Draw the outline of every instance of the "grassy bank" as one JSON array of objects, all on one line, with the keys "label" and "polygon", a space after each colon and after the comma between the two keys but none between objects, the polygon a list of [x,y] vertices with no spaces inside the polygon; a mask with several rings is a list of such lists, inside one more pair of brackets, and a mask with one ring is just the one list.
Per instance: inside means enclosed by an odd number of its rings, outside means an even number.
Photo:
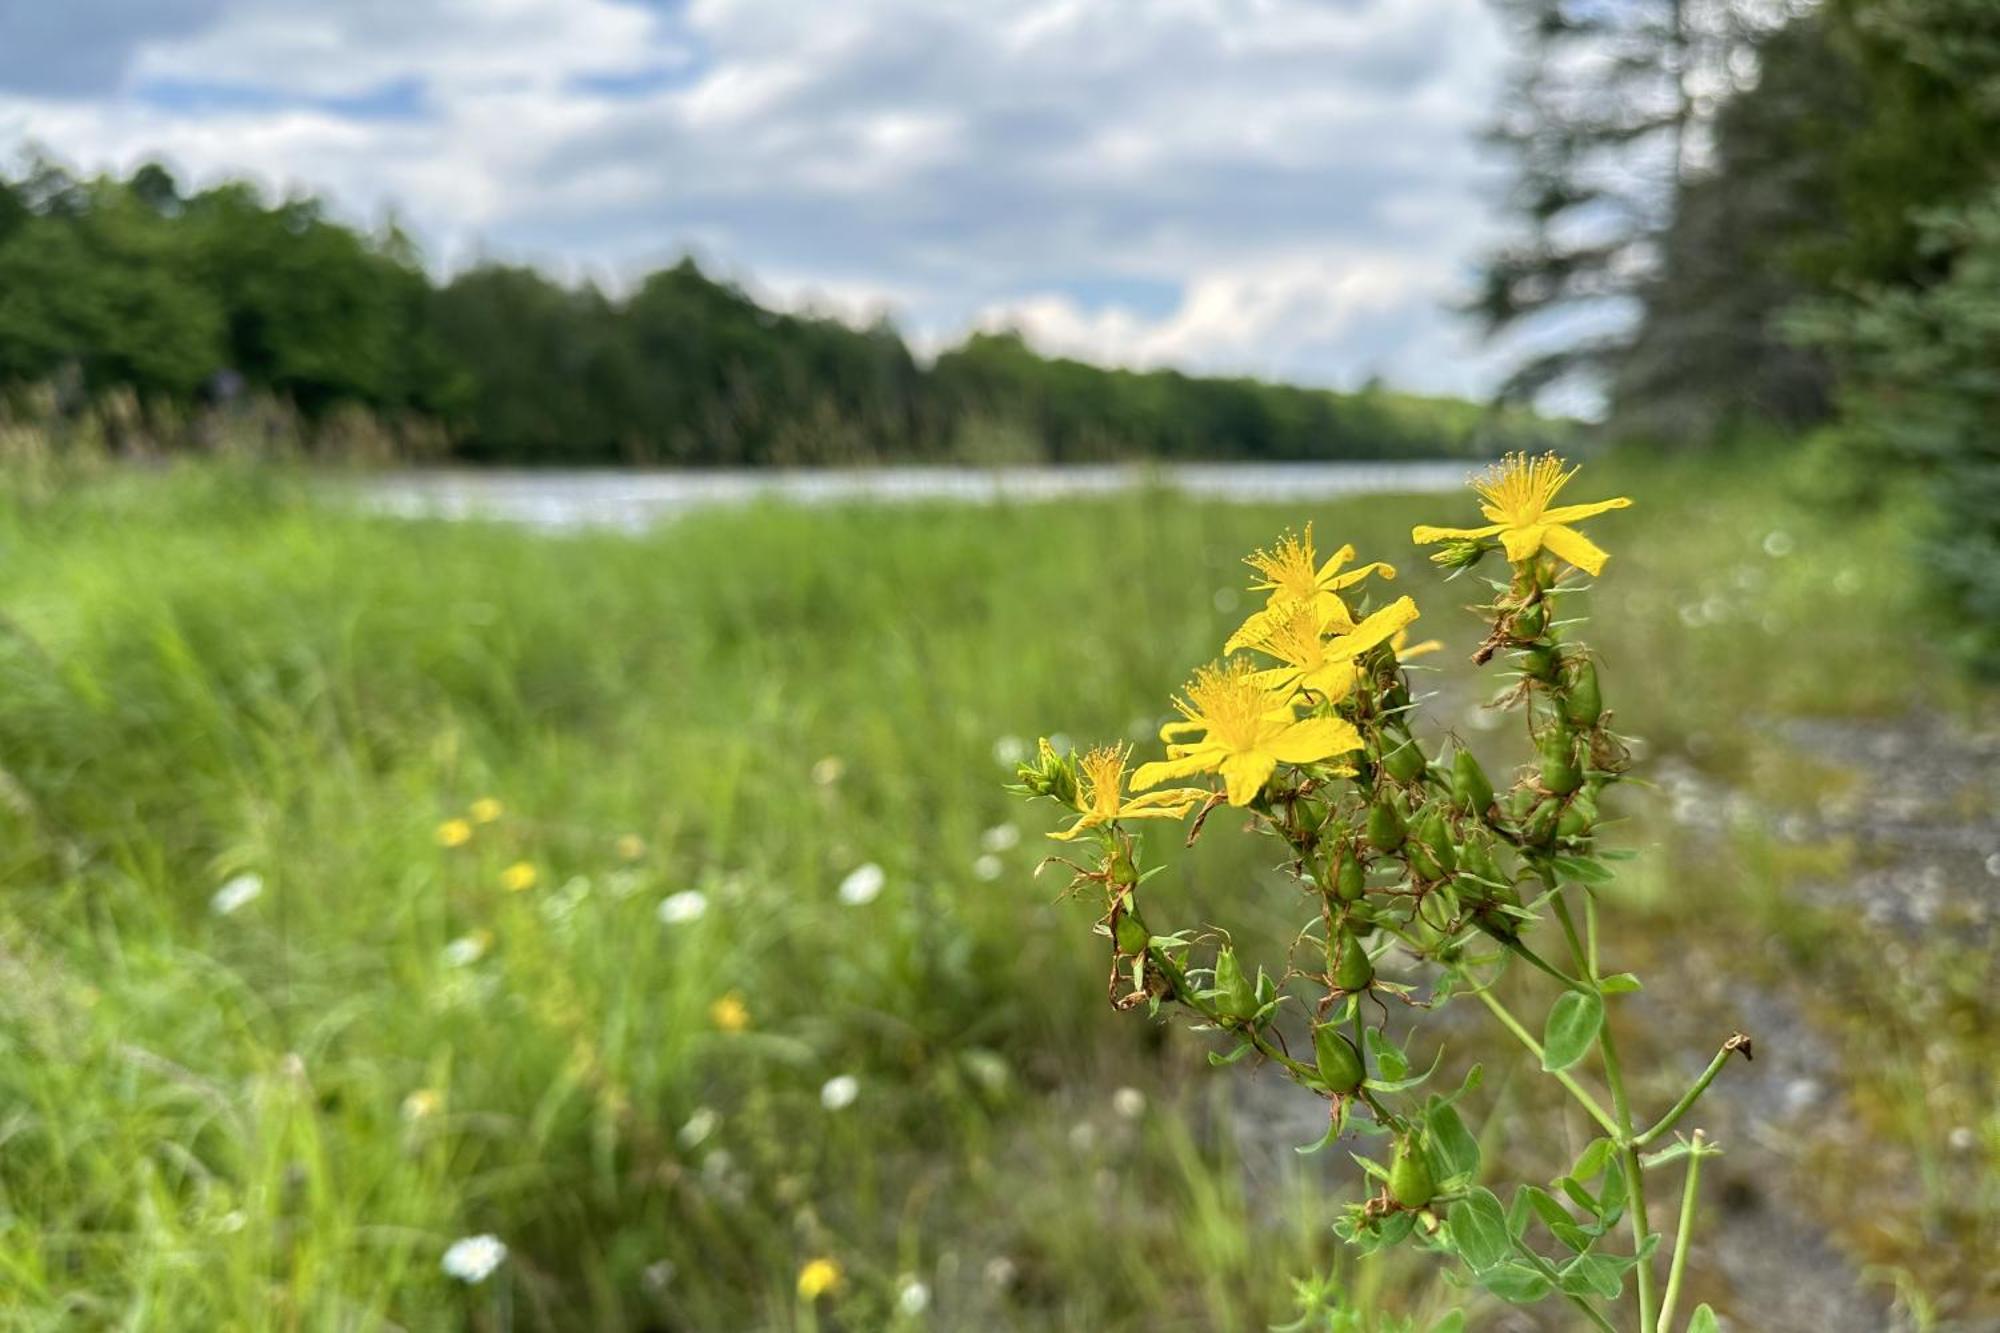
[{"label": "grassy bank", "polygon": [[[1086,914],[1031,877],[1044,827],[1000,792],[1009,753],[1047,729],[1086,739],[1150,734],[1171,691],[1242,616],[1242,552],[1297,522],[1396,562],[1447,652],[1440,684],[1474,735],[1477,697],[1460,673],[1474,624],[1406,542],[1409,523],[1439,517],[1439,499],[1356,500],[1298,511],[1203,505],[1164,495],[1052,507],[753,510],[698,515],[642,538],[371,518],[330,508],[285,474],[190,469],[14,490],[0,517],[0,1319],[11,1328],[1259,1328],[1284,1314],[1286,1278],[1334,1263],[1325,1181],[1267,1167],[1236,1074],[1209,1074],[1197,1039],[1110,1014]],[[1747,791],[1784,790],[1772,729],[1790,716],[1898,717],[1914,704],[1966,717],[1979,707],[1914,643],[1898,517],[1826,514],[1789,479],[1745,465],[1681,470],[1623,464],[1592,480],[1640,499],[1600,534],[1615,554],[1593,626],[1622,723],[1662,758]],[[1753,830],[1699,840],[1640,802],[1620,933],[1702,932],[1719,895],[1747,894],[1811,970],[1869,946],[1836,912],[1805,918],[1785,898],[1795,861]],[[1927,1113],[1938,1078],[1856,1038],[1844,1070],[1877,1097],[1870,1150],[1936,1155],[1958,1122]],[[1268,885],[1256,848],[1224,835],[1179,858],[1166,890],[1189,920]],[[1354,1299],[1421,1313],[1449,1308],[1456,1292],[1352,1272]],[[446,1245],[479,1232],[505,1240],[508,1262],[476,1287],[441,1272]],[[1964,1301],[1955,1281],[1888,1243],[1865,1252],[1929,1301]],[[1851,968],[1861,1013],[1911,1014],[1893,979]],[[838,1261],[844,1280],[815,1307],[797,1300],[795,1275],[816,1256]],[[1959,962],[1958,1009],[1982,1005],[1978,956]],[[1992,1235],[1989,1197],[1953,1244]],[[1976,1031],[1952,1057],[1992,1061]]]}]

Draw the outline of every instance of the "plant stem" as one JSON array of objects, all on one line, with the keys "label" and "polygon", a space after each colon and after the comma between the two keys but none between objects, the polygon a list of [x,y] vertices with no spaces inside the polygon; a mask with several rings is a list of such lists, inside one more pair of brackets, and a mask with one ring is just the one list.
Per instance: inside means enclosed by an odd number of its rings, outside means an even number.
[{"label": "plant stem", "polygon": [[1688,1158],[1676,1238],[1657,1326],[1658,1333],[1671,1333],[1671,1322],[1678,1300],[1690,1247],[1693,1220],[1696,1206],[1700,1163],[1704,1155],[1702,1132],[1696,1129],[1693,1136],[1693,1149]]},{"label": "plant stem", "polygon": [[[1520,1023],[1516,1018],[1488,989],[1481,988],[1470,992],[1481,1000],[1502,1024],[1520,1041],[1539,1062],[1544,1058],[1541,1045]],[[1553,1074],[1561,1085],[1569,1091],[1599,1125],[1610,1135],[1616,1138],[1620,1136],[1618,1125],[1597,1100],[1567,1072],[1563,1071]]]},{"label": "plant stem", "polygon": [[1585,993],[1594,993],[1593,987],[1563,972],[1517,940],[1503,939],[1499,942],[1510,951],[1521,957],[1530,964],[1563,984],[1566,988]]},{"label": "plant stem", "polygon": [[[1635,1257],[1635,1284],[1641,1331],[1654,1329],[1654,1272],[1643,1250],[1650,1232],[1644,1188],[1643,1167],[1633,1140],[1633,1120],[1608,1013],[1599,1028],[1598,1045],[1618,1127],[1614,1135],[1620,1147],[1628,1183],[1629,1209]],[[1550,900],[1571,947],[1575,964],[1584,971],[1594,985],[1598,978],[1553,874],[1545,868],[1541,876],[1553,892]]]},{"label": "plant stem", "polygon": [[1632,1139],[1636,1148],[1644,1148],[1672,1129],[1694,1104],[1716,1077],[1732,1052],[1738,1048],[1738,1039],[1733,1037],[1718,1050],[1707,1068],[1673,1107],[1652,1126]]},{"label": "plant stem", "polygon": [[1614,1325],[1587,1299],[1562,1288],[1559,1277],[1554,1267],[1547,1259],[1517,1238],[1514,1243],[1516,1250],[1551,1283],[1552,1287],[1566,1298],[1591,1320],[1596,1327],[1608,1333],[1617,1333]]}]

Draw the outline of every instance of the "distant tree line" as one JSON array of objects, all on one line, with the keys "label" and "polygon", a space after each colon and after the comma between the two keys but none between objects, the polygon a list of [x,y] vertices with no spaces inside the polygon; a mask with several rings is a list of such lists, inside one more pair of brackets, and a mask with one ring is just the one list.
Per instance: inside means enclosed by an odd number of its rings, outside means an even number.
[{"label": "distant tree line", "polygon": [[1474,309],[1492,332],[1544,329],[1509,388],[1528,400],[1554,382],[1580,379],[1602,390],[1610,434],[1672,448],[1813,432],[1865,465],[1929,478],[1938,516],[1928,559],[1971,657],[2000,674],[2000,4],[1992,0],[1657,0],[1498,0],[1516,29],[1518,67],[1494,137],[1514,158],[1513,236],[1489,258]]},{"label": "distant tree line", "polygon": [[1116,371],[1038,355],[1014,334],[977,334],[926,368],[886,321],[861,329],[834,319],[773,311],[684,260],[615,297],[593,285],[565,286],[530,268],[485,263],[439,284],[427,274],[410,239],[393,226],[369,234],[334,219],[315,198],[268,199],[243,182],[188,193],[158,164],[119,177],[84,178],[43,159],[0,179],[0,410],[55,419],[115,416],[121,436],[166,449],[199,438],[198,424],[240,403],[279,404],[308,440],[359,412],[427,452],[465,460],[544,464],[763,465],[877,460],[1064,461],[1145,456],[1275,459],[1411,457],[1485,453],[1546,438],[1555,429],[1524,412],[1493,414],[1471,403],[1371,389],[1344,393],[1173,373]]}]

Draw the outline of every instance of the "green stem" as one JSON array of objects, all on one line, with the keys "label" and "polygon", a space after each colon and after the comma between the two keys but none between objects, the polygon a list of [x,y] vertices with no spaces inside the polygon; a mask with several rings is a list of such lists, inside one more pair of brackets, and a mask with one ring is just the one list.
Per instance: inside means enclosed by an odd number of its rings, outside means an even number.
[{"label": "green stem", "polygon": [[1703,1151],[1702,1132],[1696,1129],[1693,1136],[1693,1149],[1688,1159],[1675,1243],[1657,1325],[1658,1333],[1671,1333],[1672,1321],[1679,1297],[1690,1247],[1693,1220],[1697,1202],[1698,1180]]},{"label": "green stem", "polygon": [[1586,1298],[1566,1290],[1561,1286],[1560,1278],[1553,1265],[1547,1259],[1517,1238],[1514,1243],[1516,1251],[1524,1257],[1550,1282],[1552,1286],[1589,1318],[1596,1327],[1608,1333],[1617,1333],[1614,1325]]},{"label": "green stem", "polygon": [[1672,1129],[1700,1097],[1717,1076],[1733,1051],[1737,1049],[1738,1039],[1733,1037],[1721,1047],[1707,1068],[1674,1106],[1652,1126],[1632,1139],[1635,1147],[1644,1148]]},{"label": "green stem", "polygon": [[[1631,1228],[1635,1255],[1635,1285],[1641,1331],[1654,1329],[1654,1275],[1651,1264],[1642,1252],[1650,1232],[1644,1186],[1643,1167],[1633,1139],[1633,1119],[1608,1014],[1599,1028],[1598,1043],[1617,1124],[1614,1136],[1619,1144],[1628,1183]],[[1541,876],[1553,892],[1550,900],[1571,947],[1575,964],[1586,972],[1593,984],[1598,980],[1568,907],[1551,872],[1545,868]]]},{"label": "green stem", "polygon": [[1584,993],[1595,993],[1593,987],[1561,971],[1519,941],[1502,938],[1499,942],[1510,951],[1521,957],[1530,964],[1563,984],[1566,988]]},{"label": "green stem", "polygon": [[[1484,987],[1472,991],[1507,1029],[1525,1046],[1538,1062],[1543,1061],[1543,1050],[1540,1043],[1527,1031],[1507,1008]],[[1615,1138],[1619,1136],[1618,1125],[1595,1098],[1565,1070],[1554,1074],[1559,1083],[1573,1095],[1579,1103],[1607,1133]]]}]

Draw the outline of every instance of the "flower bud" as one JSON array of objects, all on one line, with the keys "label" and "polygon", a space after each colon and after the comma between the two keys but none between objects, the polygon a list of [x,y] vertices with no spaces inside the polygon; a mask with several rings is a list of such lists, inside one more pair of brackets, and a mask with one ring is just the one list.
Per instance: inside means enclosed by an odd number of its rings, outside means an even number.
[{"label": "flower bud", "polygon": [[1426,761],[1415,740],[1406,733],[1387,731],[1382,738],[1385,750],[1379,762],[1383,769],[1399,782],[1407,784],[1416,781],[1425,771]]},{"label": "flower bud", "polygon": [[1511,631],[1514,637],[1521,640],[1534,640],[1541,636],[1547,625],[1547,603],[1538,598],[1517,610],[1512,618]]},{"label": "flower bud", "polygon": [[1577,760],[1575,737],[1566,725],[1558,724],[1548,728],[1540,740],[1540,783],[1545,790],[1560,795],[1567,795],[1581,786],[1582,776]]},{"label": "flower bud", "polygon": [[1224,946],[1218,954],[1214,970],[1214,999],[1218,1009],[1225,1016],[1243,1019],[1251,1018],[1259,1008],[1254,987],[1245,975],[1232,948]]},{"label": "flower bud", "polygon": [[1588,835],[1597,821],[1598,812],[1595,800],[1587,791],[1578,793],[1563,810],[1557,825],[1557,836],[1564,838],[1580,838]]},{"label": "flower bud", "polygon": [[1571,672],[1563,704],[1564,716],[1575,726],[1586,729],[1595,726],[1602,711],[1602,700],[1596,667],[1590,659],[1584,657]]},{"label": "flower bud", "polygon": [[1118,953],[1127,956],[1136,956],[1144,954],[1149,944],[1150,932],[1135,912],[1125,912],[1118,915],[1114,931],[1114,941]]},{"label": "flower bud", "polygon": [[1343,927],[1334,932],[1329,943],[1333,955],[1331,975],[1335,988],[1342,992],[1358,992],[1367,989],[1374,979],[1374,969],[1366,951],[1359,939]]},{"label": "flower bud", "polygon": [[1380,851],[1392,853],[1403,847],[1407,834],[1405,823],[1391,796],[1380,793],[1370,808],[1367,820],[1366,833],[1369,843]]},{"label": "flower bud", "polygon": [[1036,759],[1018,765],[1017,774],[1023,787],[1032,794],[1049,796],[1066,805],[1077,806],[1079,793],[1074,755],[1058,755],[1046,737],[1039,741]]},{"label": "flower bud", "polygon": [[1493,805],[1495,796],[1493,787],[1476,758],[1469,750],[1460,747],[1454,755],[1452,769],[1452,784],[1454,793],[1461,807],[1475,816],[1483,815]]},{"label": "flower bud", "polygon": [[1351,1094],[1360,1087],[1366,1075],[1361,1057],[1351,1041],[1339,1032],[1334,1024],[1326,1023],[1315,1028],[1314,1037],[1317,1068],[1322,1081],[1329,1091],[1339,1094]]},{"label": "flower bud", "polygon": [[1420,1143],[1413,1136],[1398,1140],[1389,1170],[1388,1189],[1391,1197],[1404,1208],[1414,1209],[1428,1205],[1435,1192],[1435,1186],[1427,1158]]},{"label": "flower bud", "polygon": [[1442,542],[1430,557],[1432,562],[1444,569],[1453,570],[1467,568],[1476,563],[1493,544],[1476,539],[1452,538]]},{"label": "flower bud", "polygon": [[1342,849],[1338,867],[1334,875],[1335,894],[1340,900],[1348,902],[1358,901],[1364,896],[1366,884],[1365,868],[1357,847],[1348,846]]},{"label": "flower bud", "polygon": [[1413,837],[1407,844],[1406,849],[1412,868],[1425,879],[1438,880],[1449,876],[1457,867],[1456,853],[1442,809],[1436,805],[1430,805],[1416,823]]}]

